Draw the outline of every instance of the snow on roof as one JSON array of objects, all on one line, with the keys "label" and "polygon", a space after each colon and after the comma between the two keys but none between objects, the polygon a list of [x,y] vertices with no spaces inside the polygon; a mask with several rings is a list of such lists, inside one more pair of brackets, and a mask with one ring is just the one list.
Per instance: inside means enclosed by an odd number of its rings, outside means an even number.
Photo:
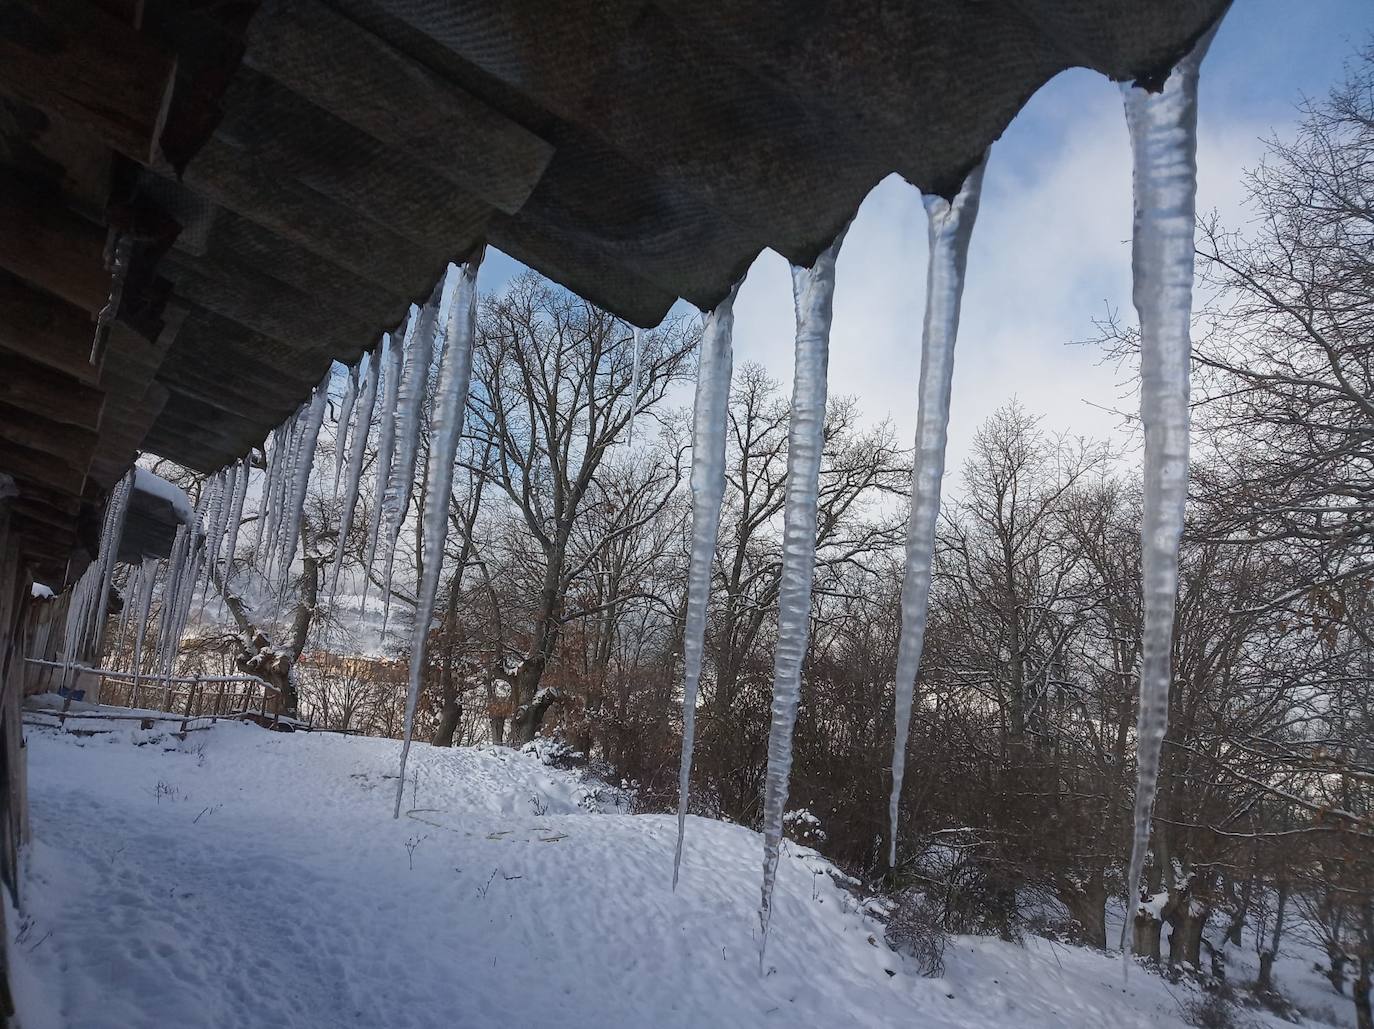
[{"label": "snow on roof", "polygon": [[42,583],[34,582],[32,585],[31,594],[34,599],[51,599],[54,595],[54,591],[48,586]]},{"label": "snow on roof", "polygon": [[158,497],[167,501],[180,521],[189,525],[194,517],[194,509],[185,492],[178,486],[142,467],[136,467],[135,489]]}]

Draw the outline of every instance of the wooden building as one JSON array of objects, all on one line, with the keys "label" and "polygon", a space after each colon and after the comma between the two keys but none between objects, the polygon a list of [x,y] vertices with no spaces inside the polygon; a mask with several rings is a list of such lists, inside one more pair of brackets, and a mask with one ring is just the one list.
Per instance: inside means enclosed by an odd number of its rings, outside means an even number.
[{"label": "wooden building", "polygon": [[879,180],[895,170],[925,191],[950,193],[1034,91],[1064,67],[1085,66],[1117,79],[1158,80],[1220,14],[1228,0],[702,0],[197,0],[0,0],[0,715],[1,877],[13,887],[25,808],[14,631],[34,577],[62,591],[92,558],[105,497],[142,450],[209,472],[245,454],[306,397],[334,360],[352,362],[434,285],[446,264],[488,242],[637,325],[653,326],[679,296],[705,309],[718,302],[764,246],[809,265]]}]

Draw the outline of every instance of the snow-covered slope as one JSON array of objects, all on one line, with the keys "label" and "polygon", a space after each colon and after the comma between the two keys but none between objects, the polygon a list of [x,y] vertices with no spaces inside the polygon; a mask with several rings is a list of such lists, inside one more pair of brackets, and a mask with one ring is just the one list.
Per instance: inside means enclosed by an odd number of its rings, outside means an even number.
[{"label": "snow-covered slope", "polygon": [[413,748],[402,819],[390,818],[398,743],[318,734],[273,734],[249,725],[222,724],[185,740],[137,729],[87,737],[31,728],[28,734],[33,827],[21,943],[11,945],[25,1029],[72,1027],[588,1027],[947,1027],[1180,1026],[1190,994],[1141,972],[1124,984],[1119,959],[1033,940],[1024,948],[989,940],[953,939],[942,980],[922,979],[882,942],[882,929],[833,883],[817,856],[788,844],[781,862],[767,962],[759,974],[756,907],[762,848],[756,832],[699,818],[689,824],[680,886],[670,890],[675,818],[618,813],[614,795],[596,796],[575,777],[510,750]]}]

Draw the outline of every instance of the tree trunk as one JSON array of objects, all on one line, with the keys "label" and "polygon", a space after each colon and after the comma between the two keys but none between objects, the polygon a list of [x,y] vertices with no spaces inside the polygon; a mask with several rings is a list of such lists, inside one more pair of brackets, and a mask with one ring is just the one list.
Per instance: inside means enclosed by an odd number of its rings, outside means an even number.
[{"label": "tree trunk", "polygon": [[1367,952],[1361,955],[1359,963],[1359,974],[1354,985],[1353,996],[1357,1019],[1357,1029],[1374,1029],[1374,1011],[1371,1007],[1371,987],[1374,980],[1374,962]]},{"label": "tree trunk", "polygon": [[1138,911],[1134,919],[1132,939],[1132,949],[1134,954],[1155,964],[1159,963],[1161,956],[1161,940],[1162,922],[1147,913]]},{"label": "tree trunk", "polygon": [[554,688],[540,689],[539,685],[546,663],[542,656],[524,660],[516,671],[512,685],[513,702],[515,706],[510,718],[509,739],[510,746],[519,747],[530,742],[536,737],[548,709],[561,698],[561,692]]},{"label": "tree trunk", "polygon": [[1329,962],[1329,966],[1326,972],[1326,976],[1338,994],[1344,995],[1344,970],[1347,958],[1337,945],[1328,943],[1326,947]]},{"label": "tree trunk", "polygon": [[456,700],[445,699],[433,741],[433,745],[437,747],[453,747],[455,734],[462,716],[463,708]]},{"label": "tree trunk", "polygon": [[1189,896],[1185,893],[1183,902],[1171,922],[1170,951],[1170,966],[1186,965],[1195,970],[1201,970],[1201,953],[1202,937],[1211,912],[1208,908],[1197,909]]},{"label": "tree trunk", "polygon": [[1062,883],[1058,890],[1059,897],[1080,927],[1079,943],[1105,951],[1107,944],[1105,912],[1106,893],[1105,880],[1101,869],[1093,872],[1086,882],[1076,884]]},{"label": "tree trunk", "polygon": [[1285,919],[1288,894],[1288,884],[1286,880],[1280,879],[1277,884],[1277,896],[1274,928],[1267,947],[1260,951],[1260,967],[1256,987],[1262,992],[1272,991],[1273,987],[1272,968],[1279,950]]}]

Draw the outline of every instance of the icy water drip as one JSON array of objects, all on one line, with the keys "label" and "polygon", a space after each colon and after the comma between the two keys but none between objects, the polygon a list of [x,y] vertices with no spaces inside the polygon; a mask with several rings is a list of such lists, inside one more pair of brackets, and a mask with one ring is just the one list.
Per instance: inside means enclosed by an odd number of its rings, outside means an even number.
[{"label": "icy water drip", "polygon": [[386,634],[392,597],[393,570],[399,538],[412,500],[419,441],[424,427],[428,380],[447,282],[447,274],[437,285],[419,315],[417,323],[406,350],[404,368],[401,376],[397,404],[396,451],[383,504],[387,545],[382,579],[383,591],[382,639]]},{"label": "icy water drip", "polygon": [[350,440],[344,489],[341,505],[339,536],[329,578],[328,597],[334,597],[349,533],[351,529],[357,504],[366,446],[376,401],[382,351],[381,345],[369,355],[367,368],[355,406],[356,423]]},{"label": "icy water drip", "polygon": [[800,695],[800,673],[807,645],[817,526],[818,491],[826,409],[829,336],[832,319],[836,258],[844,237],[844,229],[810,268],[792,267],[796,326],[794,377],[789,432],[782,563],[779,589],[778,622],[763,823],[764,855],[760,910],[760,966],[766,948],[792,761],[792,737]]},{"label": "icy water drip", "polygon": [[889,867],[896,864],[898,816],[915,685],[926,631],[934,547],[944,467],[955,349],[969,244],[978,211],[986,159],[972,170],[952,202],[936,195],[923,198],[928,218],[929,251],[909,520],[906,545],[906,563],[901,599],[901,625],[895,682],[895,732],[889,812]]},{"label": "icy water drip", "polygon": [[627,446],[633,445],[634,427],[638,409],[640,386],[640,373],[642,342],[642,333],[640,328],[634,326],[632,344],[632,364],[630,410],[627,434]]},{"label": "icy water drip", "polygon": [[237,545],[251,472],[251,464],[247,458],[239,462],[236,489],[227,525],[227,538],[224,545],[224,559],[221,582],[227,587],[232,570],[232,565]]},{"label": "icy water drip", "polygon": [[[402,342],[394,335],[388,335],[385,340],[386,348],[386,360],[382,370],[382,419],[379,430],[376,464],[376,483],[374,503],[369,520],[367,537],[368,543],[363,568],[363,587],[360,605],[360,619],[365,615],[371,568],[375,560],[382,513],[382,501],[388,484],[395,445],[395,417],[403,359]],[[407,320],[406,333],[415,319],[416,312],[413,306]]]},{"label": "icy water drip", "polygon": [[[1133,299],[1140,321],[1141,377],[1141,414],[1145,437],[1142,531],[1142,591],[1144,614],[1137,742],[1137,775],[1132,852],[1128,880],[1128,898],[1136,899],[1149,842],[1162,745],[1167,727],[1172,635],[1177,590],[1179,543],[1183,528],[1188,476],[1190,340],[1196,196],[1196,132],[1199,71],[1215,27],[1171,73],[1159,94],[1132,85],[1123,87],[1126,117],[1133,148],[1134,224],[1132,253]],[[1130,917],[1123,926],[1123,950],[1129,938]]]},{"label": "icy water drip", "polygon": [[201,581],[201,609],[202,613],[211,591],[213,576],[228,509],[232,499],[228,494],[233,490],[233,483],[229,477],[231,468],[227,466],[219,471],[211,481],[211,501],[209,506],[203,583]]},{"label": "icy water drip", "polygon": [[340,403],[334,442],[335,446],[335,470],[333,492],[337,495],[342,478],[351,416],[358,396],[361,365],[368,355],[364,355],[359,362],[348,369],[348,381]]},{"label": "icy water drip", "polygon": [[118,552],[135,480],[135,472],[131,469],[116,486],[108,502],[102,532],[99,555],[100,571],[100,584],[94,610],[87,624],[85,641],[88,648],[92,640],[98,644],[104,626],[109,597],[113,583],[114,570],[118,560]]},{"label": "icy water drip", "polygon": [[729,394],[732,374],[733,304],[739,291],[739,282],[713,311],[704,316],[695,397],[691,471],[692,521],[684,650],[683,721],[679,782],[678,833],[673,866],[673,885],[676,889],[680,871],[693,756],[695,715],[704,647],[712,569],[715,554],[724,489]]},{"label": "icy water drip", "polygon": [[275,469],[280,456],[281,443],[285,429],[284,425],[278,425],[263,442],[262,449],[264,464],[264,471],[257,504],[257,512],[254,525],[253,550],[255,554],[260,553],[262,543],[266,535],[265,530],[272,502],[271,492],[276,480]]},{"label": "icy water drip", "polygon": [[421,517],[425,560],[412,631],[409,684],[394,817],[399,817],[405,782],[405,774],[425,658],[426,646],[443,560],[443,544],[447,533],[449,504],[454,467],[462,430],[472,367],[472,355],[476,324],[477,297],[476,280],[483,253],[458,268],[454,298],[449,308],[427,472],[428,487]]},{"label": "icy water drip", "polygon": [[135,619],[133,644],[129,670],[134,673],[133,700],[130,706],[137,707],[137,697],[139,678],[142,673],[142,653],[153,595],[158,573],[159,563],[155,558],[144,558],[139,571],[139,590],[131,617]]},{"label": "icy water drip", "polygon": [[400,377],[397,397],[395,454],[383,502],[383,510],[390,538],[396,537],[406,516],[412,496],[419,440],[423,425],[428,377],[432,360],[444,285],[442,280],[420,312],[406,341],[403,370]]},{"label": "icy water drip", "polygon": [[290,489],[280,557],[280,571],[282,582],[278,592],[278,606],[290,579],[290,574],[298,542],[310,477],[314,463],[319,434],[325,417],[330,376],[328,371],[317,387],[303,419]]}]

